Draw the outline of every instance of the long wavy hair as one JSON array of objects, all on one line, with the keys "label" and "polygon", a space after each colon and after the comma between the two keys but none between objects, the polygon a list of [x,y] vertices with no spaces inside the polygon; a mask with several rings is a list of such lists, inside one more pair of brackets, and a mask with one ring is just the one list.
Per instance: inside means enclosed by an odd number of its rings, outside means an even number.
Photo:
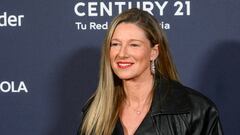
[{"label": "long wavy hair", "polygon": [[99,81],[98,86],[94,94],[90,105],[83,120],[81,128],[81,134],[88,135],[96,134],[97,135],[111,135],[113,131],[119,116],[119,109],[121,102],[124,98],[124,91],[122,86],[122,82],[114,73],[111,67],[110,62],[110,55],[109,57],[111,39],[116,28],[120,23],[132,23],[136,25],[142,29],[145,33],[150,42],[152,47],[157,44],[159,45],[159,56],[155,59],[156,73],[154,74],[160,74],[165,77],[169,79],[178,81],[178,77],[177,72],[172,60],[168,46],[167,40],[163,31],[161,28],[159,23],[152,15],[145,11],[135,8],[128,10],[123,12],[113,19],[106,34],[103,44],[102,48],[101,57],[99,77]]}]

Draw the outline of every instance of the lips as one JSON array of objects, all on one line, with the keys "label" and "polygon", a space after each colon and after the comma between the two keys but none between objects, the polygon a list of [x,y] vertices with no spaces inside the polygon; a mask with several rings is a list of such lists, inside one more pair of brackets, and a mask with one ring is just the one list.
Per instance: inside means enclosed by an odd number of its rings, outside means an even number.
[{"label": "lips", "polygon": [[122,69],[125,69],[130,67],[134,64],[131,62],[117,62],[118,67]]}]

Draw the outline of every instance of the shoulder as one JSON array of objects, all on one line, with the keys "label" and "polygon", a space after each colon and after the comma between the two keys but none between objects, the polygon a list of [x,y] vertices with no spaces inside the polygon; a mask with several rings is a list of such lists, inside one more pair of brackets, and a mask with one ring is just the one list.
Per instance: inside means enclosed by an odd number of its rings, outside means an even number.
[{"label": "shoulder", "polygon": [[155,92],[153,101],[154,105],[154,108],[155,112],[172,113],[172,114],[183,113],[189,112],[195,114],[200,113],[204,111],[212,110],[213,112],[217,112],[217,109],[215,104],[207,97],[201,93],[176,81],[167,79],[168,78],[160,77],[156,81]]},{"label": "shoulder", "polygon": [[[200,116],[199,114],[213,115],[218,116],[218,110],[216,106],[213,101],[198,91],[195,90],[176,81],[167,79],[163,77],[160,81],[158,88],[160,92],[159,92],[161,103],[161,104],[163,108],[162,110],[166,112],[179,113],[184,113],[188,112],[194,116]],[[206,115],[201,115],[202,118]]]},{"label": "shoulder", "polygon": [[94,99],[94,95],[92,96],[87,100],[82,108],[82,113],[85,114],[87,113],[87,111],[89,108]]},{"label": "shoulder", "polygon": [[182,93],[183,97],[181,98],[187,98],[183,100],[190,102],[191,107],[191,111],[200,111],[198,110],[206,111],[210,109],[216,111],[217,111],[217,108],[214,102],[209,98],[200,92],[196,90],[182,84],[178,82],[170,80],[171,87],[171,91],[176,94],[177,93]]},{"label": "shoulder", "polygon": [[214,132],[220,134],[218,135],[222,134],[222,129],[219,116],[219,112],[214,102],[210,99],[201,93],[193,89],[176,82],[172,81],[174,82],[171,82],[172,86],[172,91],[175,93],[179,92],[184,93],[186,99],[183,99],[188,102],[189,102],[190,108],[189,106],[188,114],[186,118],[190,128],[191,126],[191,132],[196,132],[200,131],[204,133],[205,134],[213,134]]},{"label": "shoulder", "polygon": [[[193,135],[204,134],[208,135],[217,134],[222,134],[222,130],[217,108],[215,104],[207,97],[201,93],[176,81],[170,80],[163,77],[157,80],[155,92],[153,100],[152,114],[160,116],[165,117],[165,116],[173,118],[171,124],[178,123],[183,123],[182,125],[186,128],[186,132]],[[159,115],[163,113],[165,115]]]},{"label": "shoulder", "polygon": [[80,119],[77,125],[77,130],[76,133],[77,131],[76,135],[80,135],[81,134],[81,130],[83,122],[83,121],[88,110],[90,106],[93,101],[94,97],[93,96],[89,98],[86,102],[82,108],[81,112]]}]

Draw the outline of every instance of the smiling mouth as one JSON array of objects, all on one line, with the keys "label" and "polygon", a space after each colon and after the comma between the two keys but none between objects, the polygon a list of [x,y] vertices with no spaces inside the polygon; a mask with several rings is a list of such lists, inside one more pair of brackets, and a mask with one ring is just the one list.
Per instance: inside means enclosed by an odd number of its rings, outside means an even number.
[{"label": "smiling mouth", "polygon": [[118,67],[122,69],[125,69],[130,67],[134,64],[133,63],[129,62],[117,62]]}]

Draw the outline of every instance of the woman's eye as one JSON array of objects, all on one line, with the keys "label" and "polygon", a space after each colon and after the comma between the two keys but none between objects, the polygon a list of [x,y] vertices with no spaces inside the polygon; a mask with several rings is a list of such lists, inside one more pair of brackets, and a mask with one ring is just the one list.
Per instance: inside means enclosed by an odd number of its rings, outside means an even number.
[{"label": "woman's eye", "polygon": [[140,45],[136,44],[129,44],[133,47],[138,47]]},{"label": "woman's eye", "polygon": [[110,47],[111,46],[118,46],[120,44],[116,43],[111,43]]}]

